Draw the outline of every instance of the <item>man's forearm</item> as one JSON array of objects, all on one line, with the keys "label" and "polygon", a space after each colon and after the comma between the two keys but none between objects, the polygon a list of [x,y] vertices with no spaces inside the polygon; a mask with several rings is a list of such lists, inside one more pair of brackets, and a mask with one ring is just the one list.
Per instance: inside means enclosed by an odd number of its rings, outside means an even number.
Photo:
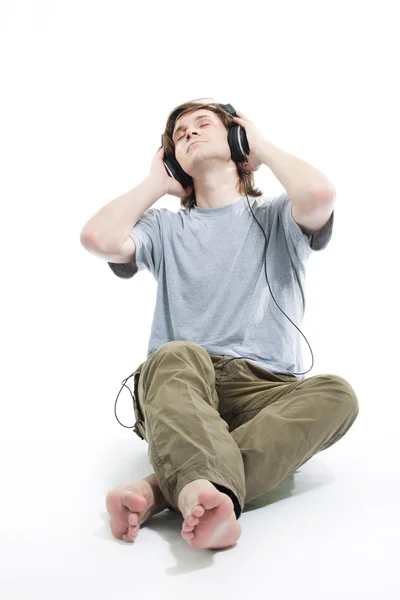
[{"label": "man's forearm", "polygon": [[306,162],[284,151],[267,140],[263,145],[260,160],[268,166],[283,186],[293,203],[305,206],[309,206],[321,201],[327,200],[331,198],[335,195],[334,187],[330,180],[321,172]]},{"label": "man's forearm", "polygon": [[147,210],[160,198],[166,193],[150,174],[144,180],[131,190],[119,196],[100,209],[85,225],[81,232],[80,241],[85,247],[90,246],[99,246],[111,253],[123,243],[127,238],[135,224]]}]

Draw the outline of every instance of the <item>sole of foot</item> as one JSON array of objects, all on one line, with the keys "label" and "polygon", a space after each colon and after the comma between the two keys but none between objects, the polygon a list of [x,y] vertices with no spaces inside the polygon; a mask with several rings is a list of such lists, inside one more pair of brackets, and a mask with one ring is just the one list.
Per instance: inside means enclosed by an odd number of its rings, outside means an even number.
[{"label": "sole of foot", "polygon": [[241,527],[237,521],[232,500],[228,495],[220,492],[210,481],[199,479],[188,484],[179,492],[178,505],[184,519],[182,527],[182,536],[191,547],[196,548],[222,549],[235,545],[241,534]]}]

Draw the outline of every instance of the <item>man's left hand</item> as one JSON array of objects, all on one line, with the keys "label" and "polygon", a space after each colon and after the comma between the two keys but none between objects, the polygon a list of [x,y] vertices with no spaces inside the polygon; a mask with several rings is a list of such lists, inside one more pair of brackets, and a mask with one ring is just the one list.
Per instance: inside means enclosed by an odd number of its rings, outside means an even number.
[{"label": "man's left hand", "polygon": [[245,171],[250,172],[258,170],[263,163],[261,159],[263,145],[267,141],[261,132],[254,123],[249,120],[243,113],[236,111],[237,117],[232,117],[236,124],[240,125],[245,129],[250,151],[248,161],[242,163]]}]

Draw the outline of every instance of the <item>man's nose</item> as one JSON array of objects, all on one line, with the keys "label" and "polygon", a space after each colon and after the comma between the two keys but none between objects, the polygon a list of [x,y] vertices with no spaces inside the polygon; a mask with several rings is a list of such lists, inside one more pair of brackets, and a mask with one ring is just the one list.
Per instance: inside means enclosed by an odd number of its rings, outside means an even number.
[{"label": "man's nose", "polygon": [[189,127],[186,135],[186,139],[189,140],[192,134],[197,135],[197,131],[195,127],[191,128],[190,130]]}]

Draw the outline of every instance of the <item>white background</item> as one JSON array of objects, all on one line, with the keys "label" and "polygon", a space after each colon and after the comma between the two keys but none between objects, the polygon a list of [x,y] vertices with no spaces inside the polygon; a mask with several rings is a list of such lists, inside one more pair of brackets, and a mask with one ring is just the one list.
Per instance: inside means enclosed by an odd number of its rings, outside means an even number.
[{"label": "white background", "polygon": [[[1,336],[2,356],[0,437],[1,441],[0,594],[4,598],[108,598],[158,593],[162,597],[242,597],[255,593],[273,597],[328,598],[398,598],[400,590],[394,564],[399,532],[399,284],[399,153],[398,32],[395,2],[320,2],[140,3],[116,1],[8,1],[0,5],[0,167],[2,278]],[[328,247],[308,260],[306,314],[301,329],[313,349],[315,364],[308,376],[333,372],[346,378],[357,392],[361,412],[351,431],[339,443],[309,461],[293,479],[290,494],[284,488],[280,501],[241,516],[243,535],[234,549],[216,554],[190,548],[180,536],[180,516],[167,513],[141,532],[134,545],[113,538],[104,504],[107,490],[151,473],[146,443],[116,421],[113,406],[122,383],[146,357],[157,284],[147,271],[125,281],[115,276],[106,262],[87,252],[80,243],[80,231],[88,219],[104,205],[141,182],[148,174],[170,111],[181,102],[205,96],[230,104],[250,118],[273,143],[314,165],[329,177],[337,190],[333,235]],[[268,196],[282,193],[282,186],[266,165],[255,174],[256,183]],[[128,427],[134,424],[131,397],[125,388],[117,405],[118,418]],[[179,198],[164,195],[153,207],[179,210]],[[303,339],[304,367],[311,367],[311,354]]]}]

